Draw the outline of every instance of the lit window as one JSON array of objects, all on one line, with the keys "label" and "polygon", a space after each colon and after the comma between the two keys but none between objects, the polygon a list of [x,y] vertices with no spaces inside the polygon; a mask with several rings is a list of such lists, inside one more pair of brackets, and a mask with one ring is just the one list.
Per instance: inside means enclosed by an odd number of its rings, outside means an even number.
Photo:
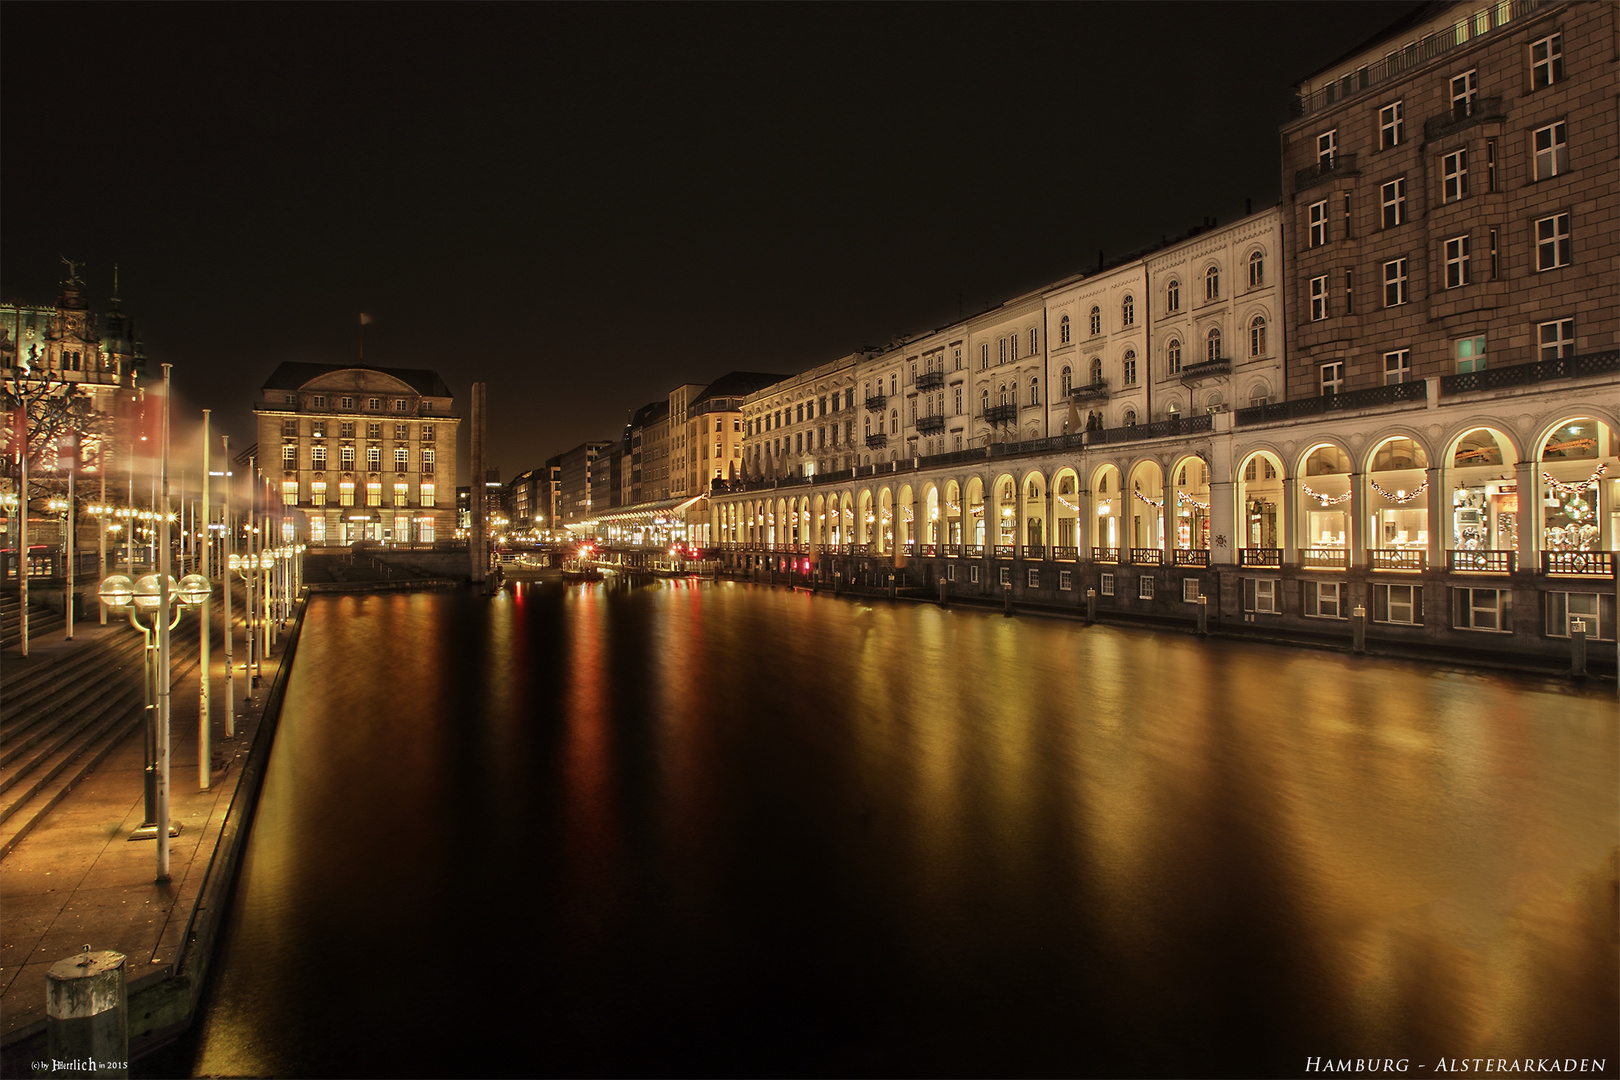
[{"label": "lit window", "polygon": [[313,507],[324,507],[326,503],[327,482],[323,481],[311,481],[311,495],[310,502]]},{"label": "lit window", "polygon": [[283,445],[282,452],[282,463],[284,469],[294,469],[296,466],[296,445],[292,444]]},{"label": "lit window", "polygon": [[1410,350],[1403,349],[1384,353],[1384,381],[1386,385],[1392,385],[1409,381],[1411,373]]},{"label": "lit window", "polygon": [[1325,397],[1341,393],[1344,380],[1344,361],[1333,361],[1320,365],[1320,394]]},{"label": "lit window", "polygon": [[1445,284],[1448,289],[1460,287],[1470,283],[1470,239],[1467,235],[1450,239],[1444,243],[1445,259]]},{"label": "lit window", "polygon": [[1325,245],[1327,241],[1327,202],[1323,200],[1309,205],[1308,246],[1313,248]]},{"label": "lit window", "polygon": [[393,486],[393,506],[408,506],[408,484],[404,483],[395,483]]},{"label": "lit window", "polygon": [[1267,344],[1266,339],[1266,322],[1262,316],[1255,316],[1250,322],[1250,357],[1261,357],[1266,355]]},{"label": "lit window", "polygon": [[1569,169],[1566,136],[1566,126],[1563,120],[1534,130],[1533,136],[1535,171],[1535,179],[1540,180],[1566,173]]},{"label": "lit window", "polygon": [[296,505],[298,500],[298,483],[295,481],[284,481],[282,487],[282,500],[284,505]]},{"label": "lit window", "polygon": [[1532,72],[1532,89],[1541,89],[1563,79],[1561,34],[1553,34],[1531,43]]},{"label": "lit window", "polygon": [[1380,149],[1389,149],[1399,144],[1403,137],[1403,102],[1398,101],[1383,107],[1380,111]]},{"label": "lit window", "polygon": [[1565,359],[1574,356],[1574,319],[1563,319],[1539,324],[1538,329],[1538,342],[1540,359],[1545,360]]},{"label": "lit window", "polygon": [[1404,176],[1383,184],[1381,188],[1382,212],[1382,228],[1391,228],[1403,224],[1406,219],[1406,204]]},{"label": "lit window", "polygon": [[1540,219],[1536,222],[1537,266],[1538,272],[1568,265],[1571,261],[1570,242],[1570,216],[1566,213]]},{"label": "lit window", "polygon": [[1443,201],[1449,203],[1466,197],[1468,190],[1468,162],[1466,149],[1460,149],[1450,154],[1444,155],[1442,159],[1443,191]]},{"label": "lit window", "polygon": [[425,482],[420,484],[419,488],[420,494],[420,505],[424,507],[430,507],[434,505],[435,495],[435,483]]},{"label": "lit window", "polygon": [[1398,306],[1408,302],[1408,259],[1402,258],[1384,263],[1384,307]]},{"label": "lit window", "polygon": [[1328,278],[1324,275],[1310,279],[1310,316],[1312,321],[1321,321],[1328,317]]},{"label": "lit window", "polygon": [[381,506],[382,495],[381,490],[382,486],[380,481],[368,481],[367,485],[366,500],[367,507],[377,507]]},{"label": "lit window", "polygon": [[351,507],[355,505],[355,485],[353,481],[344,480],[340,482],[340,506]]},{"label": "lit window", "polygon": [[1458,373],[1463,373],[1484,370],[1486,366],[1486,338],[1483,335],[1456,340],[1453,344],[1453,351]]}]

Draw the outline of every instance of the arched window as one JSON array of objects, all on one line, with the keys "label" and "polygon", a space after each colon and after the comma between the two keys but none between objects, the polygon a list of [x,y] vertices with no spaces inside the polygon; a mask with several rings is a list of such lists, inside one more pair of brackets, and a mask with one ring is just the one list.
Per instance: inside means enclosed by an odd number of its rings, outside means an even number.
[{"label": "arched window", "polygon": [[1213,414],[1221,411],[1224,406],[1224,401],[1220,392],[1215,392],[1210,394],[1206,401],[1206,412]]},{"label": "arched window", "polygon": [[1039,405],[1039,383],[1038,378],[1031,378],[1029,385],[1029,405]]},{"label": "arched window", "polygon": [[988,389],[981,389],[981,412],[988,412],[990,405],[990,398]]},{"label": "arched window", "polygon": [[1251,407],[1266,405],[1269,401],[1269,385],[1262,381],[1257,383],[1250,389],[1248,400]]},{"label": "arched window", "polygon": [[1134,298],[1129,294],[1124,297],[1121,308],[1121,316],[1122,326],[1128,327],[1134,325]]},{"label": "arched window", "polygon": [[869,438],[872,434],[871,429],[871,418],[869,414],[864,421],[864,435]]},{"label": "arched window", "polygon": [[1066,366],[1061,369],[1061,393],[1066,396],[1070,393],[1073,388],[1072,383],[1072,372],[1070,367]]},{"label": "arched window", "polygon": [[1010,336],[1010,359],[1016,361],[1019,357],[1019,339],[1016,332]]},{"label": "arched window", "polygon": [[1137,418],[1135,410],[1131,408],[1127,408],[1123,414],[1122,425],[1126,427],[1136,426],[1137,422]]},{"label": "arched window", "polygon": [[889,394],[892,396],[897,394],[897,376],[895,373],[891,373],[890,378],[890,383]]},{"label": "arched window", "polygon": [[890,427],[890,434],[898,434],[899,430],[899,415],[897,410],[891,410]]},{"label": "arched window", "polygon": [[1206,270],[1205,283],[1206,300],[1214,300],[1219,298],[1219,269],[1217,265],[1212,265]]},{"label": "arched window", "polygon": [[1100,307],[1092,306],[1090,313],[1090,335],[1095,336],[1101,333]]},{"label": "arched window", "polygon": [[1099,385],[1102,381],[1103,366],[1100,357],[1094,357],[1090,363],[1090,381],[1093,386]]},{"label": "arched window", "polygon": [[1262,252],[1256,251],[1250,254],[1248,262],[1249,272],[1249,284],[1251,288],[1261,286],[1264,282],[1264,260]]},{"label": "arched window", "polygon": [[1122,359],[1123,376],[1122,381],[1125,386],[1134,386],[1137,381],[1137,374],[1136,355],[1134,350],[1127,350]]},{"label": "arched window", "polygon": [[1179,310],[1179,281],[1175,279],[1171,279],[1166,288],[1166,308],[1167,312],[1175,312]]},{"label": "arched window", "polygon": [[1061,317],[1060,326],[1060,343],[1067,344],[1071,341],[1070,320],[1068,314]]},{"label": "arched window", "polygon": [[999,401],[1000,405],[1005,406],[1009,404],[1008,397],[1008,390],[1006,384],[999,385]]},{"label": "arched window", "polygon": [[1179,401],[1173,400],[1167,405],[1166,413],[1168,418],[1173,420],[1179,419],[1181,412],[1181,405]]},{"label": "arched window", "polygon": [[1221,359],[1221,336],[1219,328],[1212,328],[1207,335],[1206,344],[1207,361],[1214,362]]},{"label": "arched window", "polygon": [[1182,369],[1181,343],[1176,339],[1171,339],[1166,348],[1166,376],[1172,376],[1180,373]]},{"label": "arched window", "polygon": [[1265,319],[1261,316],[1255,316],[1251,321],[1249,329],[1250,333],[1250,357],[1260,357],[1266,355],[1266,326]]},{"label": "arched window", "polygon": [[1029,354],[1033,356],[1039,351],[1038,347],[1039,341],[1038,332],[1037,328],[1031,327],[1028,331]]}]

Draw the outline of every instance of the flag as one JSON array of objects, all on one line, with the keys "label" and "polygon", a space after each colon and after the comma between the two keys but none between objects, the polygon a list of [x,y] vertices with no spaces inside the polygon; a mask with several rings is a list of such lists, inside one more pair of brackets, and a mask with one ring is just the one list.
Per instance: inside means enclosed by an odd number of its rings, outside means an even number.
[{"label": "flag", "polygon": [[371,316],[363,312],[359,314],[359,325],[364,326],[372,323],[373,320]]},{"label": "flag", "polygon": [[1077,432],[1080,427],[1080,418],[1077,403],[1073,397],[1070,397],[1068,414],[1065,420],[1065,434],[1071,434]]}]

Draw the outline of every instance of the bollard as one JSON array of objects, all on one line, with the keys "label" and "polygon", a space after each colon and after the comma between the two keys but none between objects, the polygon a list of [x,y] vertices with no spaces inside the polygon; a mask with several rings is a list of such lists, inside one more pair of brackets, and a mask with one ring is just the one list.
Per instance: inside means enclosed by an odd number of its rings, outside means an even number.
[{"label": "bollard", "polygon": [[835,571],[834,575],[833,586],[834,595],[835,597],[839,596],[842,577],[841,571]]},{"label": "bollard", "polygon": [[1585,620],[1579,618],[1572,620],[1570,632],[1572,655],[1572,673],[1574,677],[1581,678],[1586,677],[1587,657],[1587,632]]},{"label": "bollard", "polygon": [[128,1076],[128,1020],[125,955],[111,951],[91,952],[88,944],[79,956],[57,962],[46,974],[48,1046],[53,1072],[58,1068],[71,1069],[75,1075]]},{"label": "bollard", "polygon": [[888,589],[889,599],[894,600],[896,597],[896,591],[895,574],[891,571],[888,575]]},{"label": "bollard", "polygon": [[1096,591],[1093,587],[1086,590],[1086,616],[1088,623],[1094,623],[1096,620]]},{"label": "bollard", "polygon": [[1354,652],[1360,654],[1365,652],[1366,623],[1366,612],[1364,606],[1358,604],[1353,610],[1351,618],[1351,623]]},{"label": "bollard", "polygon": [[1208,610],[1207,597],[1201,594],[1197,597],[1197,634],[1206,636],[1208,632]]},{"label": "bollard", "polygon": [[948,607],[948,580],[942,577],[938,580],[939,594],[939,603],[941,607]]},{"label": "bollard", "polygon": [[1013,614],[1012,595],[1012,587],[1010,581],[1004,585],[1004,617],[1009,617]]}]

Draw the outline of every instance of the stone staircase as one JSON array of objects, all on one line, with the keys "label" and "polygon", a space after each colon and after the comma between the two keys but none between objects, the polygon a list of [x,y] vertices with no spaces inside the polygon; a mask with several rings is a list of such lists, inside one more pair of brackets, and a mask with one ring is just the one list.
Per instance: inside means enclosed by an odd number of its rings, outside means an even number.
[{"label": "stone staircase", "polygon": [[[144,721],[144,640],[132,630],[72,648],[21,669],[8,657],[5,680],[0,686],[0,860],[125,738],[139,731]],[[171,644],[173,685],[195,675],[199,652],[196,634],[177,634]]]},{"label": "stone staircase", "polygon": [[[21,606],[18,592],[0,593],[0,649],[15,652],[21,649]],[[29,606],[29,634],[31,642],[43,635],[63,630],[66,618],[60,608],[48,607],[32,601]]]}]

